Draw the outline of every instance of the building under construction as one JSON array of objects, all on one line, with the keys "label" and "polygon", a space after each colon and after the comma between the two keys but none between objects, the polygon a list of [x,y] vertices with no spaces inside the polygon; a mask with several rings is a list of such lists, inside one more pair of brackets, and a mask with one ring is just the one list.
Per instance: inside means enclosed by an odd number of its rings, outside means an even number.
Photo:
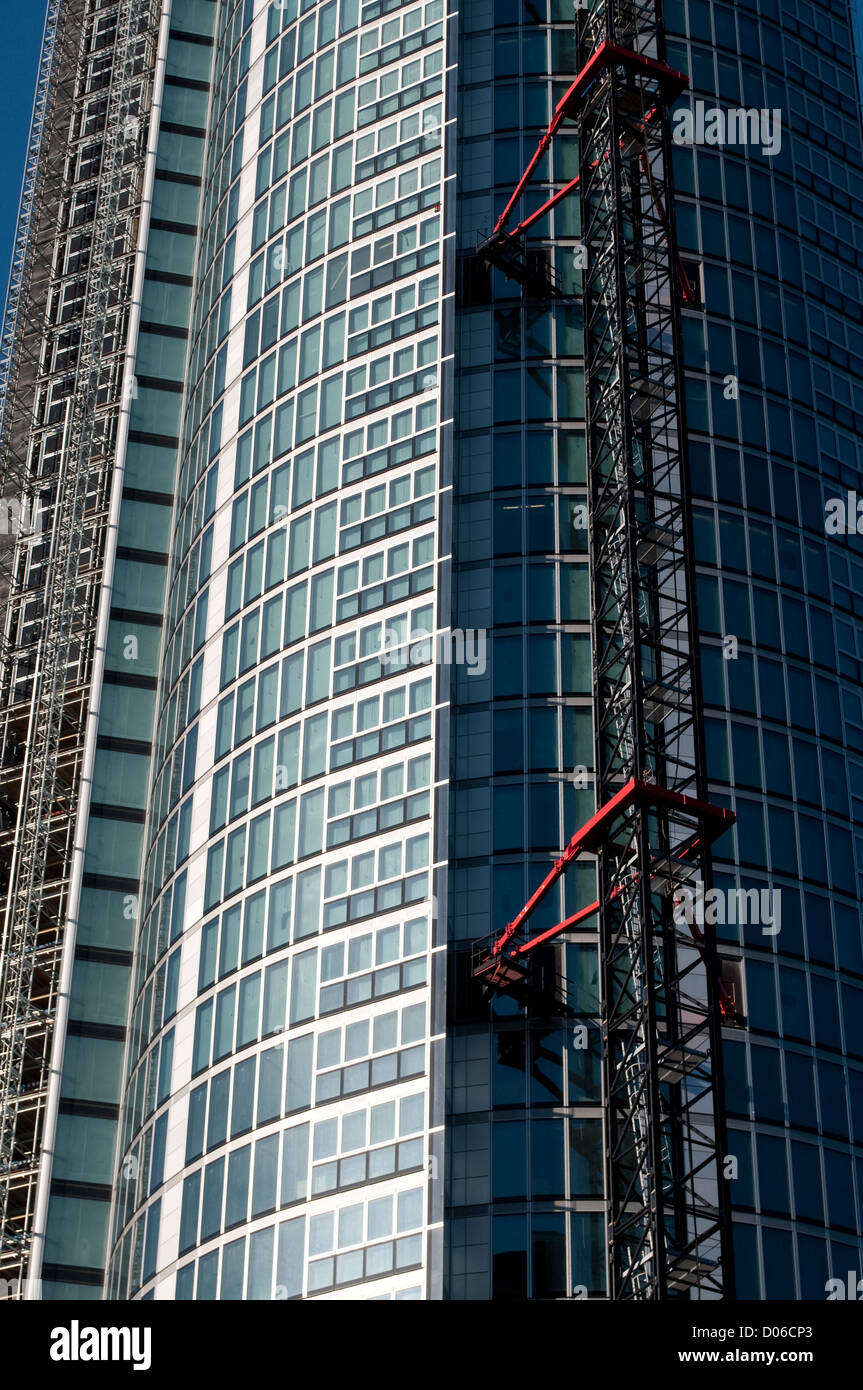
[{"label": "building under construction", "polygon": [[[2,344],[3,633],[0,654],[0,866],[3,913],[0,995],[0,1278],[13,1299],[815,1299],[863,1258],[863,952],[859,909],[862,723],[856,541],[825,527],[822,498],[863,485],[863,355],[856,354],[863,300],[852,244],[863,237],[863,142],[847,2],[724,5],[717,0],[465,0],[49,0]],[[695,142],[676,115],[699,105],[778,115],[782,139]]]},{"label": "building under construction", "polygon": [[76,830],[87,804],[87,722],[96,716],[101,668],[97,638],[100,594],[104,582],[129,354],[134,275],[142,209],[144,156],[154,73],[156,19],[153,6],[51,1],[48,9],[3,333],[2,390],[2,497],[15,527],[7,530],[3,556],[2,715],[2,876],[3,902],[0,1076],[2,1195],[2,1277],[13,1283],[26,1277],[37,1205],[38,1180],[56,1024],[63,1021],[64,958],[75,892]]}]

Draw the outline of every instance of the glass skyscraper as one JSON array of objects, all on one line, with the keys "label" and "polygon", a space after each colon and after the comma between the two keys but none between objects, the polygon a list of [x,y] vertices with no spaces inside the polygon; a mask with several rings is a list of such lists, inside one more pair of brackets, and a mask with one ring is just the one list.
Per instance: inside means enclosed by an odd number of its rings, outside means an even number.
[{"label": "glass skyscraper", "polygon": [[[825,524],[834,497],[853,513],[860,484],[861,382],[861,131],[849,13],[845,5],[665,3],[666,62],[689,75],[691,88],[677,108],[748,108],[760,113],[757,144],[675,146],[676,233],[697,297],[682,313],[709,800],[734,808],[738,824],[714,847],[715,884],[728,902],[755,888],[767,915],[717,923],[724,977],[738,1007],[737,1026],[722,1029],[736,1292],[742,1298],[824,1299],[828,1277],[860,1279],[863,1212],[860,861],[861,776],[859,539]],[[570,523],[585,487],[579,305],[532,306],[502,277],[484,292],[471,280],[457,328],[455,561],[457,621],[493,630],[486,685],[464,678],[454,701],[451,920],[454,945],[508,922],[594,804],[576,773],[592,762],[587,537]],[[572,987],[568,1004],[591,1031],[588,1048],[576,1048],[569,1016],[530,1019],[510,1001],[495,1004],[490,1022],[473,1008],[463,974],[452,1039],[448,1297],[557,1297],[605,1291],[596,949],[588,932],[558,967]],[[461,12],[458,244],[467,258],[494,222],[534,149],[533,132],[548,117],[574,69],[569,5],[551,6],[546,27],[525,7],[466,5]],[[581,226],[566,200],[534,231],[567,282]],[[577,153],[557,138],[539,173],[549,194],[578,172]],[[567,884],[569,895],[547,911],[549,925],[591,900],[593,885]],[[761,111],[782,127],[778,150],[762,152]]]},{"label": "glass skyscraper", "polygon": [[[561,296],[542,300],[477,257],[578,68],[572,0],[162,0],[67,6],[66,23],[107,64],[130,13],[148,38],[149,116],[123,114],[141,159],[112,447],[79,783],[50,1004],[57,1014],[41,1134],[18,1226],[7,1210],[3,1247],[43,1299],[576,1299],[608,1297],[602,987],[595,917],[543,949],[541,1007],[507,994],[485,1000],[474,976],[474,944],[507,925],[595,807],[595,715],[581,212],[578,195],[562,198],[529,234],[530,265],[554,276]],[[850,12],[846,0],[664,0],[665,63],[689,75],[694,136],[673,143],[674,222],[689,292],[681,312],[702,700],[698,715],[711,803],[734,810],[737,823],[714,846],[714,884],[726,906],[716,923],[723,987],[735,1005],[721,1032],[727,1142],[720,1199],[733,1213],[733,1290],[740,1298],[824,1299],[829,1279],[863,1275],[863,834],[863,558],[854,521],[863,486],[863,139]],[[530,211],[580,173],[578,138],[563,125],[523,197]],[[547,928],[597,898],[591,856],[561,879],[534,919]],[[757,139],[707,138],[699,107],[756,112]],[[13,885],[24,861],[11,810],[0,857]],[[21,750],[10,724],[2,756],[16,778]],[[48,605],[47,580],[31,562],[30,598]],[[85,125],[75,127],[78,178],[87,175]],[[28,1061],[14,1091],[21,1144]],[[95,104],[106,83],[91,60],[87,80]],[[25,1172],[22,1148],[8,1150],[5,1173]],[[43,427],[57,429],[56,382]]]},{"label": "glass skyscraper", "polygon": [[[744,1030],[727,1034],[724,1052],[729,1141],[740,1168],[732,1185],[738,1297],[823,1299],[827,1277],[860,1279],[863,1211],[863,1036],[860,1032],[863,721],[860,697],[860,548],[853,528],[838,532],[829,518],[860,485],[863,396],[860,318],[863,311],[861,129],[849,12],[847,6],[765,5],[746,7],[667,6],[670,61],[684,67],[704,103],[768,109],[782,118],[782,145],[770,158],[755,150],[701,148],[679,158],[677,224],[682,250],[701,267],[704,314],[685,314],[689,422],[708,769],[714,799],[730,799],[738,816],[733,840],[716,849],[717,883],[774,892],[782,923],[718,926],[722,956],[742,970]],[[727,399],[726,376],[737,379],[739,399]]]}]

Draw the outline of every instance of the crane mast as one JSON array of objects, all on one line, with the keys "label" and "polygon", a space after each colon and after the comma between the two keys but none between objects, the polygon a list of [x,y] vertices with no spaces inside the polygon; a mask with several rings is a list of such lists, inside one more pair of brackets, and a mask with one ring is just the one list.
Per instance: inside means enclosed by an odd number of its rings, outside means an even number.
[{"label": "crane mast", "polygon": [[[735,818],[708,803],[701,732],[692,544],[688,496],[680,306],[694,298],[693,285],[676,251],[672,212],[669,108],[688,82],[665,63],[661,6],[653,0],[585,0],[575,7],[579,72],[557,108],[535,154],[480,254],[535,297],[565,298],[557,280],[538,271],[522,242],[529,229],[564,197],[580,197],[581,223],[597,814],[576,834],[546,880],[503,932],[477,952],[474,974],[491,990],[523,985],[531,950],[576,925],[573,917],[532,939],[525,936],[527,919],[556,876],[584,849],[597,856],[598,900],[575,917],[597,917],[601,976],[608,1288],[611,1299],[719,1298],[732,1296],[731,1255],[723,1173],[724,1131],[719,1028],[734,1012],[720,980],[714,940],[675,911],[675,898],[687,885],[710,884],[710,844]],[[510,232],[506,227],[526,183],[564,122],[574,123],[579,139],[579,174]]]}]

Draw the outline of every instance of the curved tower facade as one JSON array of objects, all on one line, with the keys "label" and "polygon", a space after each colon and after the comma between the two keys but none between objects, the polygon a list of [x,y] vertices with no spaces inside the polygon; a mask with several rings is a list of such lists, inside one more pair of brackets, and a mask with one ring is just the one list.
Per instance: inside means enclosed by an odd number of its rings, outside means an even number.
[{"label": "curved tower facade", "polygon": [[[503,929],[538,885],[563,846],[595,809],[590,577],[588,554],[584,351],[578,197],[563,200],[533,229],[528,244],[536,264],[550,268],[566,297],[556,302],[531,295],[497,269],[478,271],[475,247],[493,228],[577,67],[572,6],[554,3],[538,15],[519,5],[469,3],[460,9],[457,393],[455,415],[454,624],[489,631],[489,659],[485,673],[460,671],[452,695],[450,875],[450,1018],[446,1297],[459,1299],[601,1297],[606,1291],[599,971],[595,919],[544,950],[544,1000],[521,1002],[504,994],[485,1002],[471,972],[473,941]],[[516,216],[521,217],[579,173],[578,141],[571,128],[560,131],[538,168]],[[597,897],[593,855],[556,884],[531,921],[541,931]]]},{"label": "curved tower facade", "polygon": [[693,117],[716,108],[757,112],[758,136],[676,149],[677,225],[682,252],[700,276],[701,308],[683,314],[706,743],[711,799],[734,806],[736,830],[715,847],[716,881],[725,911],[715,921],[727,978],[739,992],[740,1027],[725,1032],[725,1070],[738,1298],[825,1298],[829,1279],[860,1279],[863,1197],[863,1037],[859,1025],[863,970],[860,909],[863,723],[860,696],[860,540],[852,519],[863,463],[863,339],[861,128],[849,8],[845,5],[666,5],[669,61],[691,74]]},{"label": "curved tower facade", "polygon": [[[850,13],[846,5],[668,3],[663,6],[666,63],[691,79],[672,115],[676,231],[688,292],[681,306],[708,800],[734,811],[737,825],[714,846],[714,885],[690,883],[696,921],[717,935],[725,1000],[722,1056],[728,1131],[724,1199],[733,1212],[733,1270],[727,1281],[743,1299],[819,1299],[861,1277],[861,984],[860,858],[859,535],[853,518],[860,482],[861,137]],[[569,523],[586,491],[581,306],[540,304],[495,269],[487,282],[466,271],[459,313],[455,540],[457,621],[492,629],[487,684],[464,682],[453,703],[453,946],[504,928],[593,807],[592,669],[575,655],[593,620],[587,585],[587,543]],[[595,933],[580,931],[549,952],[546,968],[562,983],[556,1003],[539,1012],[499,997],[489,1008],[471,991],[468,967],[453,966],[448,1297],[587,1297],[607,1292],[603,1131]],[[570,8],[466,5],[461,8],[459,246],[467,264],[505,206],[575,68]],[[564,291],[580,293],[578,210],[564,199],[532,228],[527,246],[554,267]],[[521,217],[580,171],[559,132],[536,169]],[[592,865],[583,884],[556,887],[539,926],[547,927],[591,900]]]},{"label": "curved tower facade", "polygon": [[191,1298],[345,1297],[370,1280],[381,1298],[428,1296],[429,1079],[434,1045],[430,1002],[436,698],[432,650],[439,589],[445,42],[443,0],[411,6],[283,3],[222,5],[218,13],[165,628],[129,1045],[108,1296]]},{"label": "curved tower facade", "polygon": [[[55,550],[17,536],[0,674],[9,697],[0,743],[3,928],[0,1167],[9,1180],[0,1269],[42,1280],[27,1296],[123,1300],[817,1298],[863,1274],[863,712],[862,695],[863,137],[847,0],[592,0],[122,0],[70,0],[62,9],[83,55],[68,147],[107,262],[122,211],[124,259],[112,300],[97,274],[96,240],[53,255],[51,350],[43,352],[39,421],[16,403],[29,498],[48,492],[53,528],[83,513],[97,536],[72,578],[89,595],[79,663],[34,618],[60,592]],[[56,748],[34,738],[45,786],[21,753],[53,649],[66,653]],[[690,760],[695,843],[669,831],[667,720]],[[594,833],[564,876],[561,853],[615,784],[639,784],[608,833]],[[499,941],[549,871],[555,879],[530,921],[540,939],[528,973]],[[623,1280],[619,1229],[654,1217]],[[490,943],[512,974],[490,999],[480,985]],[[586,33],[618,39],[581,79]],[[667,459],[672,505],[657,522],[653,481]],[[62,420],[81,432],[80,466],[64,467]],[[522,235],[504,236],[498,220],[518,187]],[[71,314],[91,366],[67,372]],[[713,873],[700,841],[726,811],[736,820],[713,845]],[[601,499],[617,485],[630,500],[616,527]],[[111,160],[86,142],[94,106]],[[624,878],[610,874],[626,835],[635,847]],[[20,784],[30,797],[14,824],[5,801]],[[611,531],[628,557],[608,580]],[[650,653],[629,684],[621,673],[633,650]],[[616,304],[621,341],[602,357]],[[111,427],[86,433],[107,398]],[[676,642],[682,676],[662,665]]]}]

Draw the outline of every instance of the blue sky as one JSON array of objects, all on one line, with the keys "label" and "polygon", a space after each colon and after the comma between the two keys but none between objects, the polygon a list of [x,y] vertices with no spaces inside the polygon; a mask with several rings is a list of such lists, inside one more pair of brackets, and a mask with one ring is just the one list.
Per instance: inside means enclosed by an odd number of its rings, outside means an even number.
[{"label": "blue sky", "polygon": [[3,45],[0,51],[0,190],[0,305],[5,297],[32,106],[46,6],[46,0],[0,0],[3,22]]}]

